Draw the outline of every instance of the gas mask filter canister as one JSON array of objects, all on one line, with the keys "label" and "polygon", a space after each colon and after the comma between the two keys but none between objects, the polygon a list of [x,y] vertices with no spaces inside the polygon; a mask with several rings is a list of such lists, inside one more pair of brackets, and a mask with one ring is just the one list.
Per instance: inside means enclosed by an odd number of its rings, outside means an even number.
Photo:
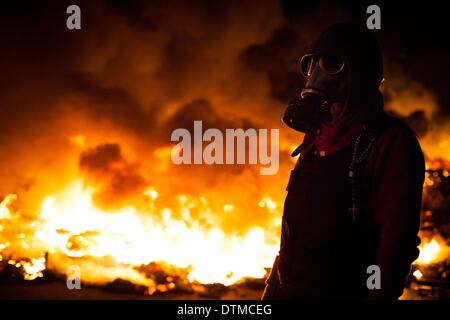
[{"label": "gas mask filter canister", "polygon": [[331,119],[329,108],[332,102],[344,102],[347,94],[347,82],[345,77],[346,61],[342,57],[336,56],[321,56],[309,54],[302,57],[300,64],[300,70],[302,74],[307,80],[305,87],[301,90],[301,97],[294,99],[289,103],[282,121],[290,127],[301,132],[307,133],[318,129],[323,122]]}]

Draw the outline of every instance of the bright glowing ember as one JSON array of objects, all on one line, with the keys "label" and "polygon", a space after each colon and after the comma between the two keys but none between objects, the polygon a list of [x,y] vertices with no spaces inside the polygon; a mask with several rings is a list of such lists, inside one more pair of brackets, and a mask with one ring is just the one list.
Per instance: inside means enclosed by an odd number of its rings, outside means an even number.
[{"label": "bright glowing ember", "polygon": [[439,262],[443,260],[447,257],[445,253],[447,247],[444,243],[440,244],[436,238],[431,239],[431,240],[424,242],[420,245],[420,252],[419,256],[415,262],[416,264],[423,265],[427,265],[427,264]]}]

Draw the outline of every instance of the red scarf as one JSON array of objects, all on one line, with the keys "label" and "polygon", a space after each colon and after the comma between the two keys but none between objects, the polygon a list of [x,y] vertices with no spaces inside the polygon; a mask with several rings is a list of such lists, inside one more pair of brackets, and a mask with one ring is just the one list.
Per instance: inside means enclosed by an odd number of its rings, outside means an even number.
[{"label": "red scarf", "polygon": [[329,123],[324,123],[319,134],[316,139],[315,143],[315,147],[316,151],[319,156],[326,156],[331,154],[337,151],[341,150],[351,144],[354,139],[359,135],[363,127],[363,125],[359,122],[355,122],[343,133],[337,135],[337,127],[332,125]]},{"label": "red scarf", "polygon": [[[364,125],[360,119],[362,114],[356,115],[346,115],[345,107],[340,116],[336,119],[335,123],[327,122],[322,124],[321,129],[315,134],[317,134],[303,151],[300,157],[303,157],[312,150],[314,150],[318,156],[323,157],[343,149],[352,143],[352,142],[360,133]],[[305,141],[307,141],[309,137],[305,137]]]}]

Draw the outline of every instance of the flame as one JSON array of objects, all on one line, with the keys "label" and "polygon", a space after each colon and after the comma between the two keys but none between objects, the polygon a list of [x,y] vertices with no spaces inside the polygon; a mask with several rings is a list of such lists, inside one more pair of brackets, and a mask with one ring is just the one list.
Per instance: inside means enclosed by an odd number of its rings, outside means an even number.
[{"label": "flame", "polygon": [[16,200],[17,200],[17,195],[15,194],[10,194],[5,197],[5,198],[0,204],[0,219],[10,218],[11,216],[9,208],[9,205]]},{"label": "flame", "polygon": [[75,146],[82,148],[84,148],[86,145],[86,136],[79,134],[77,135],[75,135],[68,137],[70,143]]},{"label": "flame", "polygon": [[443,250],[441,246],[436,239],[432,239],[431,241],[423,243],[419,248],[420,252],[419,256],[415,262],[416,263],[422,265],[426,265],[434,262],[438,262],[442,256]]},{"label": "flame", "polygon": [[[7,195],[0,204],[0,260],[21,270],[25,280],[33,280],[44,276],[44,272],[47,268],[61,274],[66,273],[67,267],[74,264],[82,268],[82,281],[102,284],[120,278],[147,287],[148,294],[173,290],[177,285],[175,277],[182,275],[190,285],[219,283],[231,285],[246,277],[263,278],[271,266],[279,248],[278,236],[273,230],[264,230],[260,227],[252,227],[243,233],[225,232],[213,218],[212,209],[209,204],[214,199],[203,196],[195,197],[188,194],[169,194],[174,203],[169,205],[165,202],[167,190],[150,185],[143,192],[146,203],[143,207],[131,204],[116,210],[99,208],[92,199],[96,189],[88,187],[80,180],[74,180],[71,184],[57,192],[43,198],[37,217],[31,219],[15,211],[12,204],[19,199],[16,194]],[[447,257],[445,240],[434,237],[421,243],[419,258],[413,263],[424,266],[441,261]],[[254,207],[274,214],[270,225],[278,230],[280,225],[279,209],[282,203],[265,194],[255,202]],[[171,271],[163,283],[158,283],[139,268],[153,263],[164,266]],[[215,209],[231,216],[240,214],[242,208],[228,199]],[[427,172],[424,187],[432,186],[439,178],[437,174]],[[442,167],[441,162],[427,162],[427,168]],[[417,269],[414,275],[418,280],[424,275]],[[74,138],[74,143],[84,143],[81,136]],[[442,177],[448,177],[450,171],[442,170]],[[160,155],[166,155],[168,150],[160,149]]]},{"label": "flame", "polygon": [[25,272],[25,277],[24,275],[25,280],[33,280],[40,277],[43,277],[43,272],[46,268],[45,264],[46,260],[43,256],[39,258],[34,258],[29,262],[23,262],[22,266]]},{"label": "flame", "polygon": [[[189,217],[190,209],[198,205],[185,195],[179,195],[178,199],[182,206],[182,219],[173,218],[174,208],[164,208],[158,209],[152,206],[154,212],[140,212],[135,207],[131,206],[112,212],[107,212],[95,206],[92,201],[93,189],[85,188],[81,181],[77,181],[63,191],[45,198],[41,206],[40,218],[34,236],[44,243],[45,249],[52,253],[58,253],[69,258],[110,257],[119,264],[135,266],[161,261],[177,267],[189,269],[187,277],[189,281],[203,284],[218,283],[230,285],[245,277],[261,278],[265,276],[266,268],[270,267],[279,246],[268,241],[264,231],[258,227],[251,228],[245,235],[227,235],[219,227],[207,227]],[[23,266],[29,278],[36,277],[42,272],[45,259],[35,259]],[[149,188],[146,192],[150,203],[158,197],[157,190]],[[7,206],[14,197],[9,197],[3,201],[1,206],[3,214],[8,213]],[[225,211],[232,210],[233,206],[229,204],[224,206]],[[273,205],[269,198],[262,201],[272,207]]]},{"label": "flame", "polygon": [[420,270],[416,270],[413,272],[413,276],[417,279],[419,280],[424,277],[423,276],[423,275],[421,271]]}]

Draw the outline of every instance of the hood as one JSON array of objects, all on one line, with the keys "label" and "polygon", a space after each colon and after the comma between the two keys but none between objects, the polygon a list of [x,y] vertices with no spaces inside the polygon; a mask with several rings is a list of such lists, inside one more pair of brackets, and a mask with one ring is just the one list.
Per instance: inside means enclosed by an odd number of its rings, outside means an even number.
[{"label": "hood", "polygon": [[379,102],[377,103],[370,102],[372,109],[382,109],[382,104],[378,100],[380,99],[379,86],[383,78],[383,62],[381,50],[377,40],[374,34],[364,26],[350,23],[339,23],[331,26],[323,32],[312,46],[310,52],[321,56],[332,55],[337,55],[343,57],[348,62],[349,68],[350,94],[349,92],[349,111],[360,108],[370,100]]}]

